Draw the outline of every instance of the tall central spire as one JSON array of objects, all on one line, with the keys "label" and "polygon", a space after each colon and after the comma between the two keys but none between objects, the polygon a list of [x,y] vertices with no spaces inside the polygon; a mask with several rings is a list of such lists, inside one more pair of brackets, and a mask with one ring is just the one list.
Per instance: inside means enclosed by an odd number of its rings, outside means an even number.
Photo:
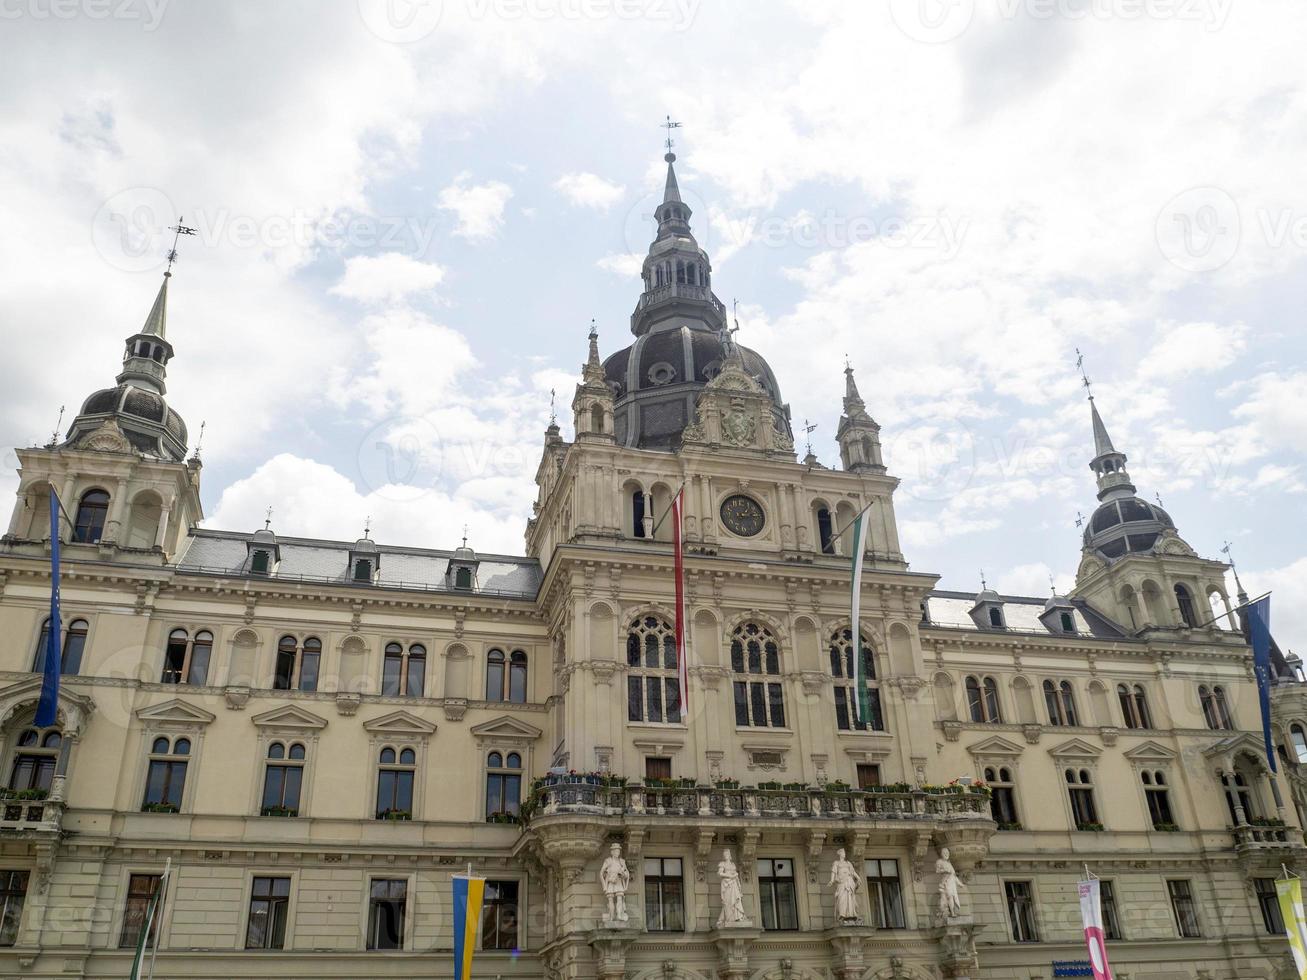
[{"label": "tall central spire", "polygon": [[1132,496],[1137,492],[1125,467],[1127,460],[1126,454],[1115,449],[1095,402],[1094,397],[1091,393],[1088,397],[1091,409],[1091,421],[1094,439],[1095,455],[1089,464],[1096,476],[1099,501],[1112,497]]}]

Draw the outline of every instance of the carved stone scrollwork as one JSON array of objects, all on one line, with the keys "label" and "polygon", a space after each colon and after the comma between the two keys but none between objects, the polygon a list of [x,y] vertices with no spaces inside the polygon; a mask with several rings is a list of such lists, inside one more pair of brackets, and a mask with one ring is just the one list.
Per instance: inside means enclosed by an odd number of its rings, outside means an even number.
[{"label": "carved stone scrollwork", "polygon": [[224,700],[227,708],[231,710],[244,710],[251,696],[251,692],[248,687],[238,686],[229,686],[224,689]]}]

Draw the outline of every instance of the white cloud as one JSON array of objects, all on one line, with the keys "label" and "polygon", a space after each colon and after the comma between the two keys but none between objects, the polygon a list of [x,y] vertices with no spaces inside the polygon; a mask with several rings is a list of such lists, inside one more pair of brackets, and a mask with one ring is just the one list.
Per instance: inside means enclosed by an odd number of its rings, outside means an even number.
[{"label": "white cloud", "polygon": [[1248,329],[1243,323],[1226,326],[1210,322],[1194,322],[1179,324],[1161,324],[1161,334],[1151,343],[1151,349],[1139,364],[1138,373],[1141,378],[1151,380],[1170,379],[1198,373],[1214,373],[1227,367],[1244,350]]},{"label": "white cloud", "polygon": [[1266,445],[1285,448],[1299,454],[1307,454],[1307,371],[1291,374],[1268,373],[1257,377],[1251,383],[1251,395],[1233,411],[1234,416],[1247,420],[1259,440]]},{"label": "white cloud", "polygon": [[373,256],[365,255],[353,256],[346,261],[344,274],[340,281],[330,288],[329,293],[368,303],[385,302],[393,303],[415,293],[433,290],[444,279],[444,271],[439,265],[423,262],[399,253],[391,252]]},{"label": "white cloud", "polygon": [[1074,585],[1074,575],[1066,571],[1055,573],[1049,565],[1043,562],[1035,562],[1020,565],[1001,571],[993,581],[993,585],[1000,594],[1013,596],[1048,597],[1050,593],[1050,575],[1059,594],[1066,595]]},{"label": "white cloud", "polygon": [[605,256],[596,261],[596,266],[602,270],[630,278],[639,276],[643,267],[644,256],[636,253],[620,253]]},{"label": "white cloud", "polygon": [[458,220],[453,234],[475,241],[487,240],[494,237],[503,225],[503,217],[506,204],[513,195],[512,187],[502,182],[492,181],[481,184],[472,184],[470,174],[464,172],[456,177],[454,183],[441,190],[437,205],[443,210],[452,211]]},{"label": "white cloud", "polygon": [[625,190],[624,185],[612,183],[592,173],[586,172],[564,174],[555,181],[554,187],[575,205],[606,211],[621,198]]}]

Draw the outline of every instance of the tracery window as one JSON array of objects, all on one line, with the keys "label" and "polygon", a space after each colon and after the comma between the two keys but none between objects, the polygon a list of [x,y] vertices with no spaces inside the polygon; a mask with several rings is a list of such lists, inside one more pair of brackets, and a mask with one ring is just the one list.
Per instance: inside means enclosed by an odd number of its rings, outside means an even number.
[{"label": "tracery window", "polygon": [[734,678],[733,687],[736,725],[743,727],[785,727],[785,710],[782,684],[780,680],[779,647],[770,631],[766,627],[750,622],[739,625],[733,632],[731,644],[731,661]]},{"label": "tracery window", "polygon": [[845,628],[833,633],[830,639],[829,652],[832,674],[835,679],[834,694],[837,729],[847,731],[884,731],[884,724],[878,680],[876,678],[874,653],[864,635],[861,647],[867,690],[868,716],[858,721],[856,708],[857,690],[854,654],[851,629]]},{"label": "tracery window", "polygon": [[629,627],[627,637],[627,693],[629,721],[662,723],[682,721],[676,640],[673,627],[659,617],[648,615],[634,620]]}]

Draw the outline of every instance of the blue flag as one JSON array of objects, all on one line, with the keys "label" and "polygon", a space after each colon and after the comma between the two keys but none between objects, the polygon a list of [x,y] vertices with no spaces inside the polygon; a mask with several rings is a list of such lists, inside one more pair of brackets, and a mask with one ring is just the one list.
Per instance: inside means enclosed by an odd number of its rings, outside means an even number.
[{"label": "blue flag", "polygon": [[1278,771],[1271,732],[1270,684],[1271,676],[1270,650],[1271,640],[1269,625],[1269,595],[1248,605],[1249,636],[1253,651],[1255,676],[1257,682],[1265,751],[1270,769],[1274,773]]},{"label": "blue flag", "polygon": [[46,632],[46,646],[43,659],[43,677],[39,702],[35,716],[36,727],[46,727],[56,725],[56,712],[61,669],[61,626],[59,584],[60,574],[59,568],[60,556],[59,521],[60,502],[52,486],[49,492],[49,505],[51,529],[51,590],[49,628]]}]

